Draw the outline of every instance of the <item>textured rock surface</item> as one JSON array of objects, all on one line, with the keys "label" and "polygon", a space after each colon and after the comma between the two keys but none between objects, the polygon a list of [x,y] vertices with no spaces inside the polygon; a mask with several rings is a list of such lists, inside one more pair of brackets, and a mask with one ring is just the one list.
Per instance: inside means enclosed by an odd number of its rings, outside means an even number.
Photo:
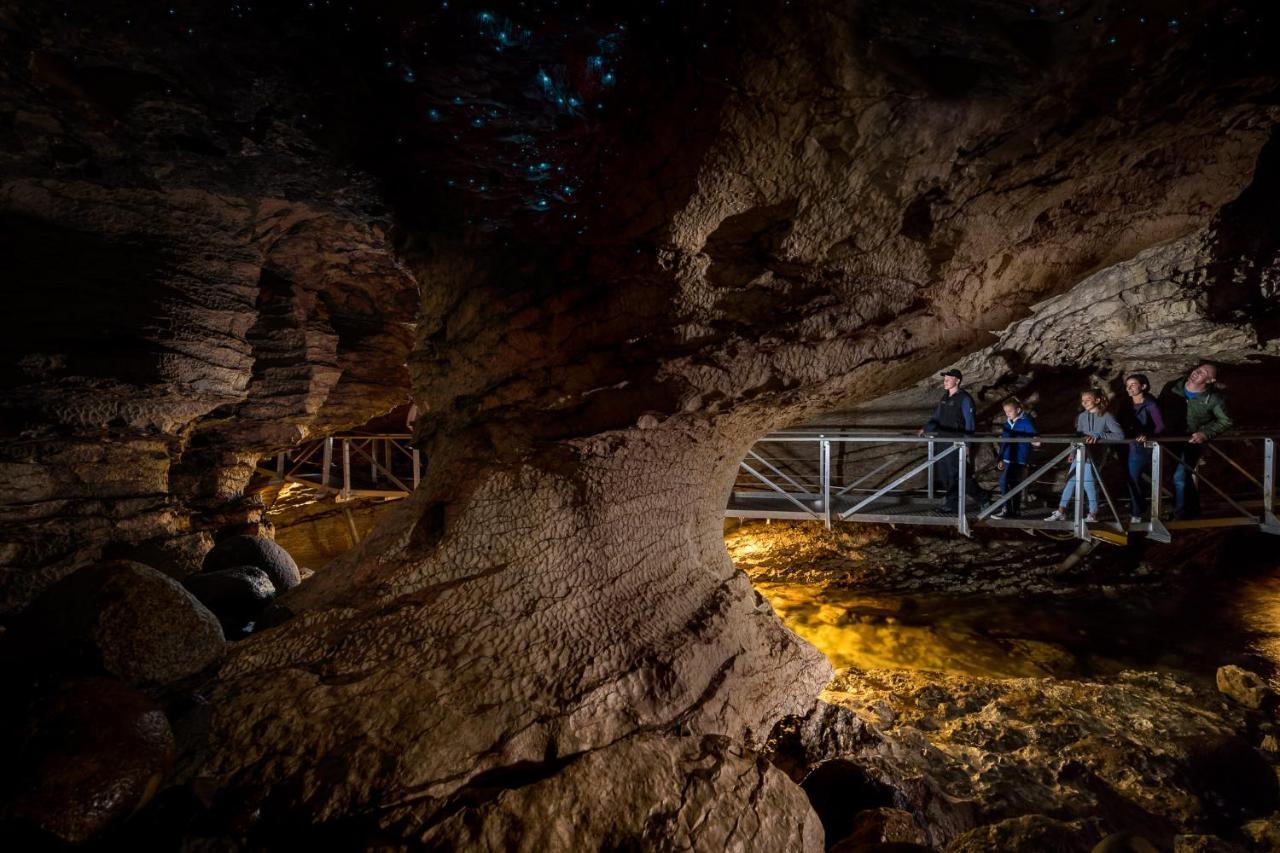
[{"label": "textured rock surface", "polygon": [[1216,682],[1219,690],[1233,700],[1250,709],[1260,709],[1274,698],[1274,694],[1263,679],[1256,674],[1234,665],[1220,667],[1216,675]]},{"label": "textured rock surface", "polygon": [[985,853],[990,850],[1005,853],[1091,853],[1099,840],[1096,832],[1088,827],[1085,821],[1062,822],[1038,815],[1031,815],[1007,820],[968,831],[947,846],[947,853]]},{"label": "textured rock surface", "polygon": [[[824,848],[822,829],[805,796],[769,763],[718,737],[676,739],[640,735],[578,757],[552,777],[508,790],[499,789],[477,805],[467,805],[464,796],[454,812],[420,837],[430,849],[467,849],[532,851],[590,849],[676,849],[766,851],[789,850],[818,852]],[[411,806],[389,811],[387,821],[398,822],[413,812]]]},{"label": "textured rock surface", "polygon": [[[18,725],[5,731],[13,764],[8,764],[3,785],[7,793],[0,813],[67,842],[82,843],[143,806],[158,790],[174,761],[174,738],[163,711],[142,694],[120,682],[100,677],[62,683],[32,703]],[[24,844],[22,835],[8,836],[17,843]]]},{"label": "textured rock surface", "polygon": [[206,556],[203,565],[203,571],[211,572],[243,566],[254,566],[263,571],[280,594],[296,586],[302,581],[297,564],[286,550],[274,541],[261,537],[242,535],[228,538],[214,546]]},{"label": "textured rock surface", "polygon": [[855,760],[875,778],[899,791],[922,818],[932,843],[944,845],[973,828],[1034,813],[1062,821],[1087,821],[1098,830],[1095,841],[1107,832],[1130,830],[1167,844],[1175,834],[1237,826],[1250,817],[1271,813],[1279,795],[1274,772],[1238,734],[1245,728],[1237,710],[1193,684],[1155,673],[1130,673],[1102,682],[1031,679],[995,680],[891,671],[843,672],[832,682],[825,699],[854,708],[883,739],[865,748]]},{"label": "textured rock surface", "polygon": [[318,570],[354,547],[371,534],[373,530],[393,508],[393,503],[380,501],[355,501],[344,504],[298,500],[284,506],[279,503],[267,514],[275,529],[274,540],[293,556],[299,565]]},{"label": "textured rock surface", "polygon": [[[977,27],[955,3],[818,3],[746,15],[730,57],[696,82],[694,99],[637,87],[644,116],[620,120],[631,144],[591,189],[603,201],[582,229],[507,241],[478,233],[406,240],[407,274],[391,254],[370,189],[312,150],[311,139],[263,104],[262,86],[227,88],[221,113],[195,96],[152,97],[124,103],[147,114],[111,127],[124,134],[158,128],[148,182],[58,176],[19,157],[0,193],[23,241],[48,248],[69,227],[83,259],[105,244],[152,286],[105,327],[159,356],[80,365],[50,346],[19,362],[9,398],[32,441],[12,459],[30,534],[12,554],[28,593],[66,567],[70,534],[36,561],[41,522],[68,517],[58,500],[99,499],[122,460],[136,459],[129,483],[92,520],[148,496],[130,518],[143,539],[174,526],[154,520],[172,494],[199,494],[215,509],[233,503],[258,453],[335,420],[345,337],[329,306],[368,305],[365,348],[401,365],[409,330],[386,321],[419,279],[424,287],[410,366],[430,466],[424,486],[353,553],[287,598],[299,616],[235,649],[211,691],[210,756],[198,779],[242,819],[324,821],[410,804],[404,834],[429,835],[453,795],[511,769],[536,776],[550,800],[583,786],[573,769],[594,757],[643,748],[642,767],[685,768],[685,734],[762,745],[778,720],[807,712],[831,668],[784,627],[725,556],[719,518],[739,458],[758,434],[852,398],[871,398],[913,382],[1083,276],[1204,228],[1250,184],[1277,117],[1270,78],[1230,54],[1222,65],[1201,66],[1204,34],[1136,36],[1134,53],[1106,52],[1083,5],[1061,26],[1027,19],[1026,4],[990,3]],[[4,78],[33,120],[73,135],[92,105],[63,106],[35,72],[49,65],[34,38]],[[62,483],[45,460],[61,454],[101,464],[108,476]],[[513,793],[510,814],[496,802],[483,826],[495,832],[534,804]],[[127,437],[120,453],[98,451],[100,433],[117,423]],[[193,60],[232,68],[251,59],[227,51]],[[233,164],[225,172],[200,158],[211,144]],[[93,438],[38,442],[53,429]],[[1232,265],[1242,252],[1232,245],[1215,258]],[[191,346],[181,330],[212,327]],[[147,276],[157,257],[172,274]],[[173,48],[150,61],[181,63]],[[33,266],[54,269],[47,249]]]},{"label": "textured rock surface", "polygon": [[83,568],[50,588],[24,614],[13,641],[30,654],[71,665],[97,668],[134,683],[164,684],[196,673],[220,659],[226,645],[217,618],[178,582],[142,564],[125,561],[112,561]]},{"label": "textured rock surface", "polygon": [[337,164],[321,150],[284,99],[300,97],[280,64],[268,69],[255,48],[225,41],[211,54],[175,38],[160,15],[109,2],[62,15],[56,9],[5,3],[0,98],[0,214],[8,280],[13,282],[0,383],[6,441],[0,459],[5,495],[0,511],[0,613],[21,606],[56,578],[103,555],[126,557],[129,546],[174,548],[207,530],[251,518],[253,510],[236,504],[259,453],[291,445],[311,432],[354,426],[405,401],[417,284],[392,251],[388,219],[371,179]]},{"label": "textured rock surface", "polygon": [[[821,659],[782,628],[725,559],[718,516],[737,461],[757,434],[853,395],[874,396],[920,376],[978,339],[977,328],[1004,325],[1028,305],[1095,269],[1200,228],[1248,185],[1275,116],[1237,87],[1228,97],[1210,88],[1170,101],[1157,71],[1102,108],[1091,90],[1116,69],[1077,64],[1067,35],[1038,71],[1018,65],[995,87],[944,98],[857,48],[874,34],[909,50],[925,35],[884,7],[869,4],[845,15],[826,5],[778,23],[747,63],[698,151],[684,141],[681,161],[699,163],[693,176],[661,168],[627,199],[628,226],[649,234],[623,264],[616,246],[596,245],[544,262],[535,257],[435,255],[420,262],[419,277],[429,281],[413,363],[416,398],[433,417],[422,435],[431,463],[425,486],[357,550],[290,597],[303,613],[270,635],[237,648],[216,689],[211,781],[239,793],[274,787],[289,804],[322,818],[411,795],[444,799],[481,773],[526,762],[543,765],[613,743],[639,729],[672,727],[761,742],[779,717],[804,711],[829,671]],[[310,761],[318,753],[340,758],[350,770],[336,780]]]}]

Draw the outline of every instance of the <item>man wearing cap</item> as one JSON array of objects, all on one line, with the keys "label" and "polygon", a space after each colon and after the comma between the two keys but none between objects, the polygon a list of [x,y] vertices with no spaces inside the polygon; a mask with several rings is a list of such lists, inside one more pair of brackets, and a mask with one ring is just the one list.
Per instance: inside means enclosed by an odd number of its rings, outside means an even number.
[{"label": "man wearing cap", "polygon": [[[969,436],[974,435],[976,406],[971,396],[960,388],[963,378],[960,369],[950,368],[941,373],[944,393],[936,406],[931,418],[919,434],[935,434],[939,436]],[[955,450],[935,465],[946,485],[946,496],[941,511],[945,513],[958,512],[959,479],[959,450]],[[990,499],[991,493],[977,484],[973,474],[972,453],[966,472],[966,492],[982,505]]]}]

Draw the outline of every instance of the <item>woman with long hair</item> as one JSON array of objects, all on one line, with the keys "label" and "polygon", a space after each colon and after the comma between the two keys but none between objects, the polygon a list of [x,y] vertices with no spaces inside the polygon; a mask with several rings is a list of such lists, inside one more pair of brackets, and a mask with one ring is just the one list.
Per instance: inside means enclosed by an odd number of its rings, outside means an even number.
[{"label": "woman with long hair", "polygon": [[[1081,392],[1080,399],[1082,410],[1076,419],[1076,432],[1083,437],[1084,442],[1091,445],[1103,440],[1116,440],[1124,438],[1124,433],[1114,416],[1107,412],[1107,397],[1099,388],[1091,388]],[[1105,460],[1105,453],[1085,453],[1083,471],[1078,471],[1077,466],[1073,464],[1059,503],[1059,508],[1048,517],[1048,521],[1066,521],[1071,498],[1075,493],[1076,477],[1082,477],[1081,484],[1088,501],[1088,513],[1084,521],[1092,523],[1098,520],[1097,470]]]},{"label": "woman with long hair", "polygon": [[1150,392],[1150,383],[1146,375],[1134,372],[1125,378],[1124,385],[1131,404],[1126,411],[1126,430],[1133,440],[1129,446],[1127,483],[1131,507],[1131,523],[1141,523],[1147,511],[1148,504],[1142,475],[1151,471],[1152,449],[1147,442],[1165,431],[1165,423],[1157,400]]}]

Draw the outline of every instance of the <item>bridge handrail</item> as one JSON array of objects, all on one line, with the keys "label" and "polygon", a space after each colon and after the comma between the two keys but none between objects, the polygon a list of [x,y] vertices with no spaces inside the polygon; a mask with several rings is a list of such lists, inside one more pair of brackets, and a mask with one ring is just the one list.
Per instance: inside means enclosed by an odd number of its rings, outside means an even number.
[{"label": "bridge handrail", "polygon": [[[968,444],[1018,443],[1063,445],[1082,442],[1084,437],[1078,434],[1042,434],[1024,438],[993,435],[956,435],[937,433],[927,433],[922,436],[911,433],[863,433],[800,431],[784,431],[767,434],[756,442],[795,442],[840,441],[852,443],[889,443],[922,444],[932,442],[962,442]],[[1280,437],[1280,432],[1232,432],[1213,437],[1212,442],[1268,439]],[[1190,443],[1191,435],[1172,436],[1159,435],[1147,437],[1147,443]],[[1127,445],[1136,442],[1135,438],[1097,440],[1095,445]]]}]

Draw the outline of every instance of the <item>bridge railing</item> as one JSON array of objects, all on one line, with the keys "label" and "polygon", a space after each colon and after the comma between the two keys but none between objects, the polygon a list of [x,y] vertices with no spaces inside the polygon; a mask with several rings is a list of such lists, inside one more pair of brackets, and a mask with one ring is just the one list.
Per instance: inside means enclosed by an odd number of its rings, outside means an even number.
[{"label": "bridge railing", "polygon": [[[815,519],[830,527],[834,520],[913,524],[952,525],[967,536],[975,524],[1057,530],[1080,537],[1124,541],[1130,532],[1141,531],[1157,541],[1170,541],[1170,528],[1249,525],[1280,534],[1274,511],[1275,437],[1259,433],[1230,433],[1200,446],[1201,462],[1194,481],[1213,509],[1202,518],[1165,522],[1161,513],[1168,504],[1170,475],[1191,446],[1190,436],[1166,437],[1145,444],[1152,451],[1148,482],[1144,482],[1151,520],[1126,523],[1106,482],[1125,482],[1125,465],[1105,466],[1098,457],[1110,449],[1124,463],[1131,440],[1085,441],[1078,436],[1044,435],[1031,438],[928,436],[841,431],[789,431],[771,434],[754,445],[742,462],[725,515],[749,518]],[[1072,517],[1062,521],[1000,518],[996,513],[1016,496],[1027,497],[1042,490],[1049,477],[1090,469],[1105,507],[1105,520],[1089,521],[1084,508],[1084,478],[1072,475]],[[994,466],[996,449],[1002,444],[1031,444],[1034,448],[1021,483],[973,512],[965,505],[971,472],[981,473],[983,456]],[[932,506],[952,465],[957,475],[955,513],[942,513]]]}]

